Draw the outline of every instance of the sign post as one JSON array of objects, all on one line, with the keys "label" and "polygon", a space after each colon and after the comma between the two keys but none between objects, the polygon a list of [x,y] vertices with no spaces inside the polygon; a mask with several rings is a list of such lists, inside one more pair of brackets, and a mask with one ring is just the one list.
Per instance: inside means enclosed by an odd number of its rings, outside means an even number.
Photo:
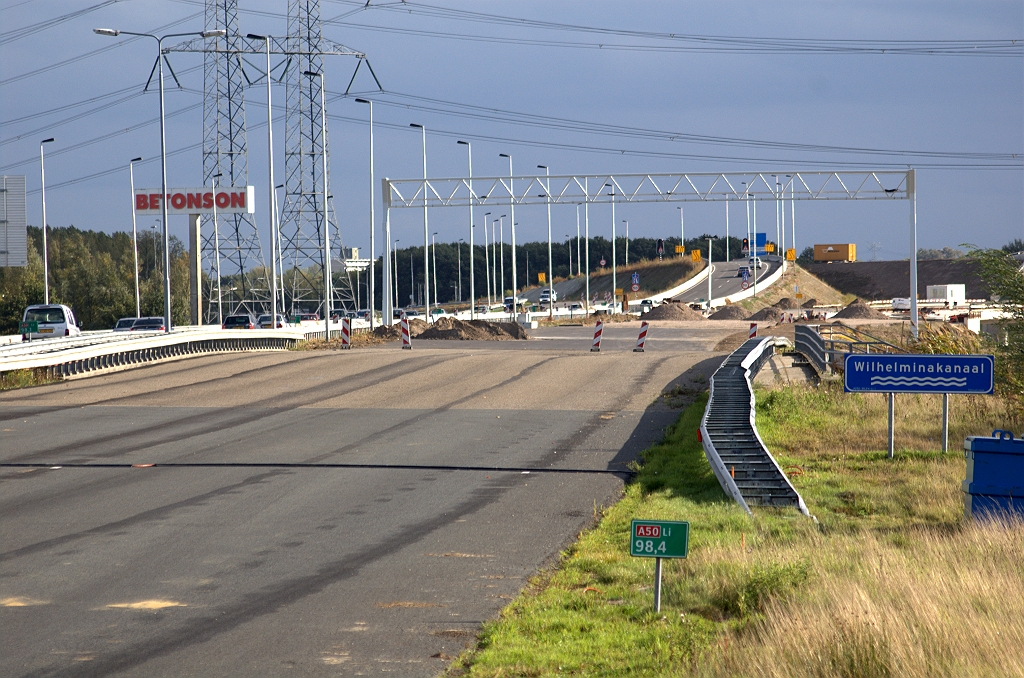
[{"label": "sign post", "polygon": [[994,390],[994,357],[989,355],[902,354],[846,354],[844,364],[844,392],[875,392],[888,394],[889,437],[888,444],[888,457],[894,458],[894,393],[934,393],[943,395],[943,416],[942,451],[948,451],[948,397],[949,393],[974,394],[991,394]]},{"label": "sign post", "polygon": [[630,540],[630,555],[634,557],[652,557],[656,558],[655,567],[654,612],[660,612],[661,604],[661,558],[686,558],[688,553],[689,523],[684,521],[639,520],[634,518],[631,523]]}]

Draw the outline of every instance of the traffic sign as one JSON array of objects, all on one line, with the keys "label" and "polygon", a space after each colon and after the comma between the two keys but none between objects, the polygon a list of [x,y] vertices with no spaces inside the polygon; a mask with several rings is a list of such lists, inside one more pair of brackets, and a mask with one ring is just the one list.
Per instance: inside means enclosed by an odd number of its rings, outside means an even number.
[{"label": "traffic sign", "polygon": [[750,286],[750,284],[746,278],[745,277],[741,284],[741,288],[744,290],[748,289]]},{"label": "traffic sign", "polygon": [[623,292],[623,290],[622,288],[618,288],[614,290],[615,295],[622,296]]},{"label": "traffic sign", "polygon": [[676,245],[675,248],[675,252],[679,254],[685,254],[685,247],[682,245]]},{"label": "traffic sign", "polygon": [[844,391],[849,392],[915,393],[959,393],[992,394],[994,386],[993,372],[994,358],[990,355],[898,354],[850,354],[846,355],[844,365]]},{"label": "traffic sign", "polygon": [[638,272],[634,272],[631,276],[632,284],[637,285],[639,284],[640,280],[640,276]]},{"label": "traffic sign", "polygon": [[633,519],[631,523],[630,555],[638,557],[677,558],[686,558],[688,554],[689,522],[673,521],[643,520]]},{"label": "traffic sign", "polygon": [[695,250],[691,250],[691,257],[692,261],[697,262],[702,262],[702,255],[701,250],[697,249],[693,249]]},{"label": "traffic sign", "polygon": [[634,292],[638,292],[640,289],[640,285],[635,283],[631,285],[631,290]]},{"label": "traffic sign", "polygon": [[605,258],[601,258],[599,263],[600,263],[601,268],[602,267],[606,266],[607,262]]},{"label": "traffic sign", "polygon": [[787,261],[796,261],[796,250],[792,248],[788,248],[785,253],[785,257]]},{"label": "traffic sign", "polygon": [[546,282],[546,273],[544,272],[538,272],[538,283],[541,284],[545,284]]},{"label": "traffic sign", "polygon": [[38,321],[22,321],[19,325],[20,333],[24,335],[30,334],[39,333]]}]

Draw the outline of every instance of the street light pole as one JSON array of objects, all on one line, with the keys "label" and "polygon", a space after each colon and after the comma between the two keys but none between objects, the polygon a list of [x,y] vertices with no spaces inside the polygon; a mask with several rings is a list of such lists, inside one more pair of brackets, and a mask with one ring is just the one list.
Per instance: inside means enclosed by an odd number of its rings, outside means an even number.
[{"label": "street light pole", "polygon": [[513,305],[513,317],[518,309],[518,298],[516,254],[516,233],[515,228],[516,224],[514,211],[515,201],[514,197],[513,159],[510,154],[499,154],[500,157],[507,157],[509,161],[510,179],[509,189],[510,193],[510,213],[511,235],[511,250]]},{"label": "street light pole", "polygon": [[[268,187],[270,211],[270,226],[272,257],[271,286],[271,324],[275,327],[277,316],[277,285],[278,269],[277,262],[278,236],[276,226],[276,198],[274,184],[274,170],[273,155],[271,73],[271,49],[270,36],[248,34],[247,38],[254,40],[264,40],[266,49],[267,71],[268,155]],[[326,177],[325,179],[325,195],[326,193]]]},{"label": "street light pole", "polygon": [[589,255],[589,202],[588,179],[585,177],[585,201],[584,205],[585,223],[585,237],[586,241],[585,250],[586,259],[585,300],[585,309],[589,317],[590,284]]},{"label": "street light pole", "polygon": [[136,157],[129,162],[130,184],[132,199],[133,248],[134,252],[134,275],[136,306],[136,318],[141,317],[140,308],[140,295],[137,236],[136,217],[136,209],[134,191],[133,164],[138,161],[142,161],[143,157]]},{"label": "street light pole", "polygon": [[[425,127],[419,124],[411,123],[410,127],[421,129],[422,141],[422,148],[423,178],[424,182],[423,209],[424,249],[424,306],[427,318],[427,323],[431,322],[430,307],[429,262],[429,254],[428,250],[430,242],[428,223],[427,190],[427,152],[425,131]],[[436,293],[435,295],[435,305],[436,303]]]},{"label": "street light pole", "polygon": [[628,255],[629,233],[629,224],[628,220],[624,220],[626,232],[625,237],[625,265],[628,266]]},{"label": "street light pole", "polygon": [[[470,232],[469,253],[470,273],[469,271],[470,289],[470,320],[475,319],[475,298],[474,247],[473,202],[472,163],[471,142],[457,141],[457,144],[466,145],[468,154],[468,164],[469,182],[468,186],[469,196],[469,214]],[[460,302],[461,300],[461,263],[460,265]]]},{"label": "street light pole", "polygon": [[[582,274],[581,263],[580,226],[579,206],[577,203],[576,208],[576,217],[577,257],[577,276]],[[570,269],[570,276],[571,274],[571,267]]]},{"label": "street light pole", "polygon": [[709,248],[708,259],[708,289],[707,308],[710,315],[711,311],[712,289],[712,240],[717,239],[717,236],[713,236],[708,239]]},{"label": "street light pole", "polygon": [[615,196],[613,184],[605,184],[606,187],[611,187],[612,227],[612,311],[614,314],[617,304],[617,280],[616,269],[617,265],[616,256],[616,232],[615,209]]},{"label": "street light pole", "polygon": [[[368,306],[371,332],[374,328],[375,318],[375,228],[374,197],[375,193],[374,176],[374,153],[373,130],[373,101],[357,98],[355,102],[367,104],[369,108],[369,135],[370,149],[369,153],[370,175],[370,254],[369,283],[369,302]],[[385,269],[384,274],[388,273]]]},{"label": "street light pole", "polygon": [[548,248],[548,259],[549,315],[549,319],[553,317],[554,298],[553,287],[552,243],[550,190],[549,167],[542,165],[538,165],[538,169],[545,169],[546,183],[545,189],[547,208],[547,226]]},{"label": "street light pole", "polygon": [[[394,314],[394,309],[400,307],[399,300],[398,285],[399,281],[398,272],[398,244],[401,239],[394,239],[394,249],[393,253],[394,259],[394,286],[393,297],[394,305],[392,309],[392,317]],[[384,318],[385,324],[393,325],[392,318]]]},{"label": "street light pole", "polygon": [[[97,34],[112,37],[116,37],[121,34],[153,38],[157,43],[157,66],[158,70],[161,152],[161,183],[162,192],[160,201],[163,221],[164,259],[164,298],[165,330],[168,334],[172,331],[171,316],[171,298],[169,248],[169,237],[167,203],[166,137],[165,131],[164,80],[162,43],[164,39],[174,37],[185,37],[195,35],[205,38],[223,37],[227,33],[223,29],[171,34],[158,36],[151,34],[100,28],[92,30]],[[269,63],[269,43],[268,45],[268,65]],[[273,184],[271,180],[271,192]]]},{"label": "street light pole", "polygon": [[432,251],[433,273],[433,296],[435,308],[439,305],[437,290],[437,280],[436,257],[436,241],[435,236],[439,233],[435,232],[431,235]]},{"label": "street light pole", "polygon": [[725,224],[726,228],[726,233],[725,260],[727,264],[730,260],[730,256],[729,251],[730,247],[729,232],[729,202],[727,197],[725,202],[726,210],[726,220]]},{"label": "street light pole", "polygon": [[488,212],[484,214],[483,227],[482,228],[485,240],[484,253],[485,251],[485,280],[487,291],[488,307],[487,311],[490,312],[490,308],[492,304],[492,297],[490,253],[488,242],[488,221],[487,217],[492,213]]},{"label": "street light pole", "polygon": [[[462,290],[461,283],[462,285],[461,270],[461,244],[465,243],[465,239],[458,239],[458,279],[457,292],[458,302],[461,303],[462,301]],[[471,305],[471,316],[472,314],[472,303]]]},{"label": "street light pole", "polygon": [[216,203],[216,193],[217,179],[222,176],[222,173],[218,173],[211,177],[213,204],[213,211],[214,233],[216,268],[217,282],[218,324],[223,325],[222,298],[221,265],[219,251],[219,227]]},{"label": "street light pole", "polygon": [[[321,130],[323,151],[322,155],[323,161],[322,173],[324,194],[323,195],[323,249],[324,307],[325,341],[330,341],[330,319],[333,303],[333,284],[330,253],[330,233],[328,215],[328,186],[327,179],[328,173],[326,139],[326,117],[325,84],[323,72],[304,71],[303,74],[310,78],[319,77],[321,84]],[[372,238],[373,234],[372,213],[372,178],[371,181],[371,268],[373,263]],[[276,314],[272,316],[272,327],[276,327],[277,319]],[[357,274],[356,305],[358,309],[358,272]],[[268,81],[269,79],[269,46],[268,48]],[[372,304],[371,307],[371,324],[372,328]],[[371,274],[370,285],[372,285],[372,267]]]},{"label": "street light pole", "polygon": [[[499,250],[500,258],[500,271],[501,291],[500,295],[504,303],[505,290],[506,291],[504,275],[505,272],[504,267],[504,250],[503,227],[503,219],[508,215],[502,215],[499,221],[499,230],[500,246]],[[514,304],[514,294],[513,296],[513,306]]]},{"label": "street light pole", "polygon": [[681,256],[685,256],[685,236],[684,217],[683,208],[684,207],[680,206],[676,209],[679,209],[680,217],[681,235],[681,239],[680,244],[683,248],[683,253],[682,251]]},{"label": "street light pole", "polygon": [[49,304],[48,253],[47,231],[46,216],[45,187],[44,151],[43,146],[44,144],[53,142],[55,138],[49,138],[40,142],[40,157],[41,189],[42,225],[44,272],[44,304]]}]

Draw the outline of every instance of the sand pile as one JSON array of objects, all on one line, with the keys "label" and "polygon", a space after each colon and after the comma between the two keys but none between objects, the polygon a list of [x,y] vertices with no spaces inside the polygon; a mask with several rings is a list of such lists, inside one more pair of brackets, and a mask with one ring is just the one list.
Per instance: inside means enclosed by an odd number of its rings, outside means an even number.
[{"label": "sand pile", "polygon": [[435,321],[433,325],[412,335],[420,339],[441,340],[505,340],[528,339],[529,337],[525,330],[518,324],[505,322],[499,323],[480,320],[464,321],[451,317],[443,317]]},{"label": "sand pile", "polygon": [[834,318],[877,319],[888,319],[883,313],[872,308],[862,301],[859,298],[834,316]]},{"label": "sand pile", "polygon": [[784,310],[793,310],[802,308],[800,302],[796,299],[788,297],[784,297],[776,302],[773,307]]},{"label": "sand pile", "polygon": [[711,320],[743,320],[749,318],[749,313],[739,306],[731,305],[724,307],[717,311],[708,318]]},{"label": "sand pile", "polygon": [[809,309],[814,307],[818,305],[818,299],[812,298],[802,304],[802,308]]},{"label": "sand pile", "polygon": [[705,320],[704,316],[692,309],[685,303],[672,302],[662,304],[643,315],[641,319],[650,321],[657,320],[673,320],[682,321]]},{"label": "sand pile", "polygon": [[782,310],[778,308],[770,306],[762,309],[756,313],[748,317],[747,319],[753,321],[763,321],[778,322],[781,318],[783,314]]}]

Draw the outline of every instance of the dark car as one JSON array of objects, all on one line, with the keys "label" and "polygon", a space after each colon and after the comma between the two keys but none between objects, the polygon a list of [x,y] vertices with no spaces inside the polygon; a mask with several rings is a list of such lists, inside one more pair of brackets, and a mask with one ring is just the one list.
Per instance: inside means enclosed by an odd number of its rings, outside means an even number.
[{"label": "dark car", "polygon": [[136,320],[135,321],[130,329],[131,332],[148,331],[165,331],[166,328],[163,317],[143,317]]},{"label": "dark car", "polygon": [[222,325],[222,329],[254,329],[256,325],[256,321],[251,314],[239,314],[226,317]]}]

